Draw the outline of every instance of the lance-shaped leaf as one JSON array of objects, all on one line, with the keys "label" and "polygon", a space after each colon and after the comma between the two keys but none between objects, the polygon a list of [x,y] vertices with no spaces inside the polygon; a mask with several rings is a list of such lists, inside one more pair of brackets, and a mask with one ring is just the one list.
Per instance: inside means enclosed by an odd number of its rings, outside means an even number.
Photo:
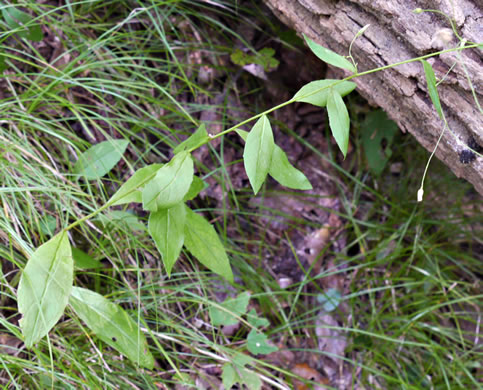
[{"label": "lance-shaped leaf", "polygon": [[272,130],[268,119],[264,114],[256,123],[250,132],[247,137],[243,156],[245,169],[251,185],[256,195],[265,180],[271,163],[274,146],[274,140]]},{"label": "lance-shaped leaf", "polygon": [[205,266],[212,271],[222,276],[232,283],[233,276],[229,261],[224,247],[219,238],[218,234],[214,228],[205,218],[186,207],[185,239],[184,242],[185,247]]},{"label": "lance-shaped leaf", "polygon": [[316,106],[323,107],[327,106],[327,100],[331,89],[336,90],[341,96],[345,96],[355,89],[357,85],[353,82],[329,79],[325,80],[319,80],[311,82],[302,87],[293,97],[294,101],[306,102]]},{"label": "lance-shaped leaf", "polygon": [[152,355],[148,348],[145,337],[133,319],[119,306],[111,302],[98,293],[83,288],[73,287],[69,303],[76,313],[81,319],[99,338],[134,362],[141,366],[152,369],[154,365],[154,360]]},{"label": "lance-shaped leaf", "polygon": [[141,188],[148,182],[155,177],[156,172],[164,165],[162,164],[152,164],[137,170],[118,190],[110,199],[109,203],[113,202],[112,205],[117,205],[134,202],[141,203],[142,201],[142,193]]},{"label": "lance-shaped leaf", "polygon": [[100,178],[106,174],[119,162],[129,143],[129,140],[108,140],[94,145],[82,154],[80,156],[74,167],[75,172],[84,176],[88,180],[92,180]]},{"label": "lance-shaped leaf", "polygon": [[174,148],[173,153],[176,154],[183,151],[187,151],[191,149],[195,149],[207,142],[210,139],[207,133],[206,129],[205,124],[201,124],[195,132],[191,136],[181,143]]},{"label": "lance-shaped leaf", "polygon": [[279,146],[275,145],[269,170],[269,174],[278,182],[282,185],[289,188],[303,190],[308,190],[312,189],[312,186],[305,175],[302,172],[291,165],[286,154]]},{"label": "lance-shaped leaf", "polygon": [[172,268],[179,256],[183,245],[185,236],[184,232],[186,216],[186,209],[184,203],[180,203],[170,208],[159,210],[150,214],[148,226],[149,232],[155,243],[157,248],[160,253],[168,275],[170,275]]},{"label": "lance-shaped leaf", "polygon": [[43,34],[40,25],[36,23],[31,23],[33,18],[28,14],[14,7],[9,6],[5,6],[2,10],[3,17],[7,25],[13,30],[20,29],[17,33],[20,37],[28,39],[34,41],[41,41],[43,38]]},{"label": "lance-shaped leaf", "polygon": [[[286,154],[278,145],[274,145],[274,148],[268,173],[277,181],[282,185],[289,188],[304,190],[312,189],[311,184],[303,173],[291,165]],[[235,130],[245,142],[249,133],[240,129]]]},{"label": "lance-shaped leaf", "polygon": [[346,69],[352,72],[357,72],[354,64],[345,58],[338,54],[316,43],[306,35],[304,34],[305,41],[314,54],[318,57],[323,61],[338,68]]},{"label": "lance-shaped leaf", "polygon": [[62,231],[37,249],[29,260],[21,275],[18,290],[18,305],[19,311],[23,316],[19,323],[25,338],[25,346],[30,347],[46,335],[57,322],[62,315],[67,304],[73,283],[73,271],[74,267],[70,244],[66,233]]},{"label": "lance-shaped leaf", "polygon": [[327,107],[329,118],[329,124],[333,135],[337,143],[345,158],[347,153],[350,127],[350,121],[347,109],[341,96],[336,89],[332,89],[328,98]]},{"label": "lance-shaped leaf", "polygon": [[352,72],[357,72],[355,66],[349,61],[345,58],[334,52],[320,45],[313,41],[304,34],[305,40],[311,50],[318,58],[327,63],[336,67],[346,69]]},{"label": "lance-shaped leaf", "polygon": [[142,192],[143,209],[156,212],[159,208],[169,208],[181,202],[188,191],[192,182],[194,173],[193,162],[190,154],[186,152],[181,152],[174,156],[170,162],[159,169],[155,177],[146,184]]},{"label": "lance-shaped leaf", "polygon": [[429,94],[432,101],[440,118],[443,119],[443,114],[442,107],[440,102],[439,95],[437,90],[436,79],[432,66],[425,60],[421,60],[424,70]]}]

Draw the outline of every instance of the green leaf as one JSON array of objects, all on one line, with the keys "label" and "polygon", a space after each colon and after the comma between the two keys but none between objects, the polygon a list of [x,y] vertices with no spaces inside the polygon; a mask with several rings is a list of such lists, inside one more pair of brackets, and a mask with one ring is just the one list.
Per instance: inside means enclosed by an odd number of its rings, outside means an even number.
[{"label": "green leaf", "polygon": [[[277,181],[282,185],[289,188],[304,190],[312,189],[311,184],[303,173],[291,165],[285,152],[278,146],[274,145],[272,157],[268,173]],[[249,132],[239,129],[235,130],[244,141],[247,139]]]},{"label": "green leaf", "polygon": [[205,124],[203,122],[198,128],[191,136],[181,143],[174,148],[173,153],[177,154],[183,151],[187,151],[191,149],[195,149],[209,141],[209,137],[206,130]]},{"label": "green leaf", "polygon": [[245,169],[251,185],[255,194],[257,194],[265,179],[269,170],[275,144],[270,123],[266,115],[263,115],[256,123],[248,135],[245,146],[243,156]]},{"label": "green leaf", "polygon": [[261,379],[254,371],[229,363],[225,363],[222,368],[222,376],[221,374],[224,389],[229,390],[236,384],[244,384],[248,390],[260,390],[262,385]]},{"label": "green leaf", "polygon": [[239,319],[236,317],[240,317],[246,313],[248,304],[249,303],[250,295],[247,291],[243,293],[239,294],[239,296],[235,298],[226,299],[223,303],[220,304],[221,308],[213,306],[210,306],[209,313],[211,320],[213,326],[217,326],[224,325],[222,326],[234,325],[238,323]]},{"label": "green leaf", "polygon": [[246,142],[249,132],[245,131],[246,130],[237,129],[235,130],[238,135]]},{"label": "green leaf", "polygon": [[148,226],[149,232],[155,243],[157,248],[160,253],[168,275],[170,276],[172,268],[179,256],[183,245],[185,236],[184,232],[186,217],[186,209],[184,203],[180,203],[170,208],[159,210],[150,214]]},{"label": "green leaf", "polygon": [[141,203],[142,201],[142,195],[141,188],[148,182],[155,177],[156,172],[164,165],[162,164],[152,164],[137,170],[116,192],[109,201],[109,203],[113,202],[111,206],[134,202]]},{"label": "green leaf", "polygon": [[161,208],[168,208],[182,202],[189,189],[192,182],[194,173],[193,162],[191,156],[188,152],[184,151],[179,153],[173,157],[171,161],[159,169],[155,177],[147,183],[142,192],[143,209],[155,212]]},{"label": "green leaf", "polygon": [[103,341],[139,365],[147,368],[152,369],[154,365],[154,360],[152,355],[148,348],[146,340],[143,334],[137,325],[121,307],[111,302],[98,293],[83,288],[73,287],[69,302],[76,313],[87,326]]},{"label": "green leaf", "polygon": [[247,320],[252,326],[257,328],[264,327],[268,326],[270,324],[268,320],[267,319],[262,317],[258,317],[257,313],[256,312],[254,308],[247,313]]},{"label": "green leaf", "polygon": [[238,367],[244,367],[247,365],[254,365],[254,358],[253,358],[249,355],[241,352],[233,351],[234,352],[231,358],[234,365]]},{"label": "green leaf", "polygon": [[103,266],[101,262],[97,260],[96,260],[89,255],[83,251],[77,248],[72,248],[72,254],[74,262],[76,268],[83,269],[95,269],[102,268]]},{"label": "green leaf", "polygon": [[220,240],[218,235],[214,228],[205,218],[186,207],[185,241],[184,242],[185,247],[205,266],[212,271],[222,276],[233,283],[233,276],[229,261],[224,247]]},{"label": "green leaf", "polygon": [[71,249],[66,232],[62,231],[37,249],[29,260],[21,275],[18,290],[18,308],[23,317],[20,321],[20,326],[25,339],[25,344],[28,348],[45,336],[61,317],[67,304],[73,283],[73,262]]},{"label": "green leaf", "polygon": [[337,90],[331,88],[331,92],[329,95],[327,103],[327,109],[329,117],[329,122],[332,133],[337,143],[345,158],[347,153],[350,127],[350,121],[348,112],[344,102],[341,96]]},{"label": "green leaf", "polygon": [[[364,152],[370,168],[374,175],[379,176],[382,172],[389,159],[392,154],[391,147],[394,137],[398,131],[396,123],[389,119],[383,110],[376,110],[369,113],[366,118],[361,127],[361,139]],[[385,146],[382,146],[382,141],[385,140]]]},{"label": "green leaf", "polygon": [[254,62],[255,64],[259,64],[263,67],[265,71],[269,71],[273,70],[277,68],[279,64],[278,60],[274,58],[275,52],[274,48],[267,47],[260,50],[255,57]]},{"label": "green leaf", "polygon": [[[345,96],[354,90],[357,85],[352,82],[328,79],[326,80],[319,80],[311,82],[302,87],[293,97],[294,101],[306,102],[319,107],[326,107],[328,98],[331,88],[337,91],[341,96]],[[333,85],[334,83],[338,84]]]},{"label": "green leaf", "polygon": [[74,166],[74,172],[83,176],[88,180],[98,179],[106,174],[119,162],[129,143],[129,140],[108,140],[97,144],[88,149],[87,151],[81,154]]},{"label": "green leaf", "polygon": [[341,301],[342,296],[340,291],[334,288],[330,288],[323,294],[318,294],[317,297],[317,301],[321,304],[323,308],[326,312],[330,312],[336,309],[339,305]]},{"label": "green leaf", "polygon": [[205,183],[202,179],[197,176],[193,176],[193,180],[187,193],[183,199],[184,202],[194,199],[201,191],[207,187],[207,183]]},{"label": "green leaf", "polygon": [[289,188],[303,190],[308,190],[312,189],[312,186],[304,174],[300,171],[291,165],[286,154],[279,146],[275,145],[269,170],[269,174],[278,182],[282,185]]},{"label": "green leaf", "polygon": [[253,371],[248,369],[243,368],[239,371],[240,373],[242,382],[244,383],[248,390],[260,390],[262,386],[262,382],[259,376]]},{"label": "green leaf", "polygon": [[252,329],[249,334],[247,338],[247,347],[250,352],[254,354],[268,354],[277,351],[278,349],[277,347],[269,345],[267,342],[267,336],[260,332],[255,329]]},{"label": "green leaf", "polygon": [[41,41],[43,38],[43,34],[40,25],[36,23],[30,23],[33,18],[28,14],[17,9],[13,7],[6,7],[2,9],[3,18],[10,29],[15,30],[22,29],[16,33],[22,38],[25,38],[34,41]]},{"label": "green leaf", "polygon": [[433,104],[435,107],[438,114],[441,119],[443,119],[443,113],[436,84],[436,78],[432,66],[425,60],[421,60],[424,70],[429,94]]},{"label": "green leaf", "polygon": [[244,66],[253,63],[255,55],[251,55],[247,53],[246,53],[239,49],[236,49],[235,51],[231,53],[230,58],[233,63],[240,66]]},{"label": "green leaf", "polygon": [[230,363],[225,363],[222,367],[222,375],[221,375],[223,386],[225,390],[229,390],[237,383],[241,383],[241,379],[236,370],[234,366]]},{"label": "green leaf", "polygon": [[304,34],[305,40],[311,50],[318,58],[327,63],[336,67],[346,69],[354,73],[358,72],[357,71],[354,65],[349,61],[345,58],[334,52],[320,45],[313,41]]}]

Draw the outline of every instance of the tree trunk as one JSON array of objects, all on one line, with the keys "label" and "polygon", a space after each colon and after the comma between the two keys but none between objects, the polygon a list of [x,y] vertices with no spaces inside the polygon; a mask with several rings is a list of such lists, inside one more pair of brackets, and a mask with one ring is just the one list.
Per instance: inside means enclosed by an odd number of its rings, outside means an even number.
[{"label": "tree trunk", "polygon": [[[352,53],[360,72],[457,46],[459,42],[451,31],[449,22],[444,16],[429,12],[418,14],[413,13],[414,8],[438,9],[452,18],[460,36],[471,42],[483,43],[483,16],[481,0],[263,0],[283,22],[321,44],[342,55],[346,55],[351,41],[355,35],[363,26],[370,24],[364,35],[358,38],[352,46]],[[444,133],[435,154],[458,176],[471,182],[479,193],[483,195],[483,158],[473,153],[467,146],[481,153],[483,144],[483,116],[480,104],[475,102],[475,97],[481,101],[483,89],[483,58],[481,49],[469,49],[462,52],[445,53],[427,60],[432,64],[438,80],[447,75],[438,87],[441,103],[450,127]],[[372,104],[382,107],[399,126],[402,131],[409,131],[429,151],[433,150],[444,127],[429,97],[422,64],[418,61],[357,78],[358,91]],[[342,77],[350,75],[346,71],[334,68],[335,75]]]}]

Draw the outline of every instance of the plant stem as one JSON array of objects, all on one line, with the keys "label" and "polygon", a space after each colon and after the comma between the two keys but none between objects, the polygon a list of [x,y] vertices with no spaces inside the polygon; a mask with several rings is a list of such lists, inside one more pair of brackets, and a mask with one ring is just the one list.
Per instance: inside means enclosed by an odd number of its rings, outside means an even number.
[{"label": "plant stem", "polygon": [[[432,57],[442,54],[482,46],[483,44],[479,43],[473,43],[475,44],[448,49],[399,62],[383,66],[370,70],[353,74],[343,79],[338,80],[331,85],[317,90],[305,96],[310,96],[323,90],[334,86],[342,82],[350,80],[354,78],[366,75],[391,68]],[[229,133],[250,122],[279,109],[296,101],[293,98],[278,105],[266,110],[243,121],[215,135],[210,135],[210,139],[198,146],[188,150],[189,153],[213,140]],[[110,206],[112,202],[108,202],[97,210],[90,214],[74,222],[65,228],[64,231],[68,231],[83,222],[97,215]]]},{"label": "plant stem", "polygon": [[62,230],[65,232],[75,227],[81,223],[92,218],[97,215],[110,206],[112,202],[107,202],[98,209],[90,214],[77,220],[66,227]]},{"label": "plant stem", "polygon": [[[303,97],[311,96],[325,89],[330,88],[339,83],[350,80],[357,77],[363,76],[380,71],[428,58],[451,52],[478,47],[483,45],[482,43],[475,43],[469,45],[448,49],[433,53],[410,59],[387,65],[362,72],[353,74],[343,79],[338,80],[331,85],[317,90]],[[214,139],[218,138],[235,130],[241,126],[259,118],[294,102],[298,100],[291,99],[287,101],[249,118],[228,129],[210,137],[210,139],[201,145],[197,146],[199,147],[209,142]],[[197,147],[188,150],[191,152],[197,148]]]}]

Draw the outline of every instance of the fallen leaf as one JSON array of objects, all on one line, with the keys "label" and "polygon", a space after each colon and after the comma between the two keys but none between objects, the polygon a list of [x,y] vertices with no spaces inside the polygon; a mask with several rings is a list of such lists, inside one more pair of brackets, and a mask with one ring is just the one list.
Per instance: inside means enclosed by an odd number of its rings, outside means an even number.
[{"label": "fallen leaf", "polygon": [[298,363],[292,368],[292,373],[306,380],[320,384],[321,386],[314,385],[313,387],[298,380],[294,381],[295,387],[296,390],[307,390],[311,389],[318,390],[326,389],[325,385],[329,385],[329,380],[317,371],[305,363]]}]

